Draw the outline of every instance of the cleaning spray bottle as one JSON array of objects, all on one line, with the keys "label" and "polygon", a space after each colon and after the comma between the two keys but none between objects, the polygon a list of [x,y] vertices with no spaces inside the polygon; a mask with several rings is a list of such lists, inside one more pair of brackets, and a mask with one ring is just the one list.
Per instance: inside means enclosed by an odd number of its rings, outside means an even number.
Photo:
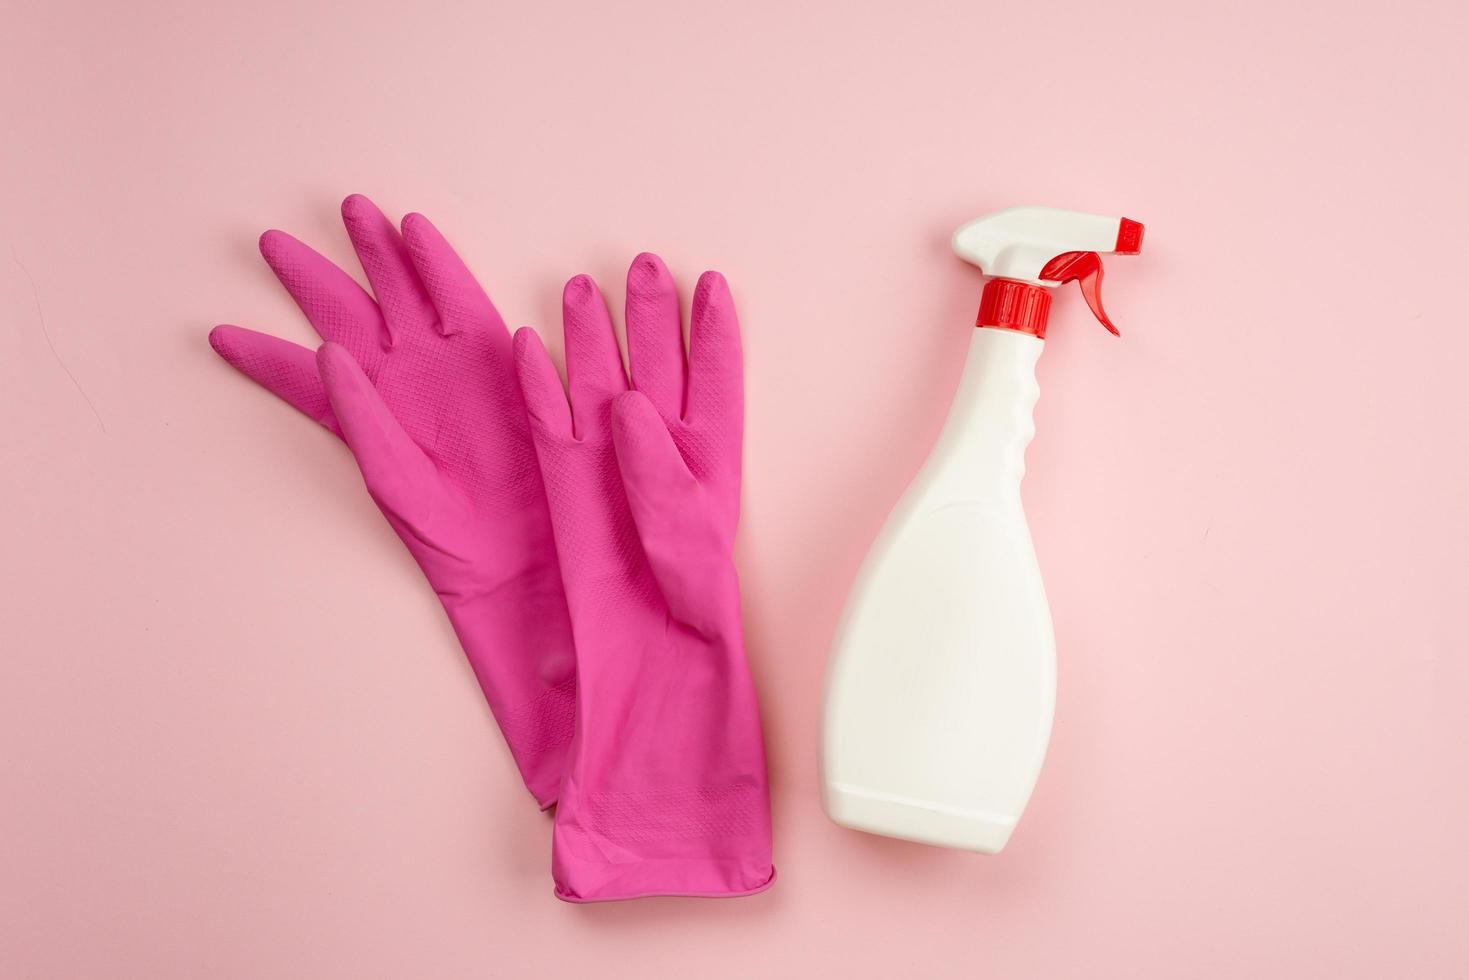
[{"label": "cleaning spray bottle", "polygon": [[832,821],[862,831],[991,854],[1002,850],[1027,802],[1044,758],[1052,721],[1055,687],[1054,640],[1048,607],[1021,500],[1024,453],[1034,433],[1032,410],[1039,393],[1035,375],[1051,303],[1049,289],[1076,279],[1093,314],[1114,334],[1118,333],[1101,306],[1101,253],[1136,254],[1144,228],[1133,220],[1038,207],[1018,207],[965,223],[953,236],[954,251],[988,275],[958,392],[933,451],[889,517],[858,574],[838,629],[829,671],[824,726],[825,803]]}]

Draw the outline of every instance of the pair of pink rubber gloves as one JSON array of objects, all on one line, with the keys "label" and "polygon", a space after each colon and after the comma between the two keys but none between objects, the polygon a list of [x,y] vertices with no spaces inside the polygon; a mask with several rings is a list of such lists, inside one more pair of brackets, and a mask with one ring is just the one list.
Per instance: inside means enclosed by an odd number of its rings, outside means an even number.
[{"label": "pair of pink rubber gloves", "polygon": [[630,385],[604,299],[590,277],[577,276],[563,290],[565,346],[570,401],[536,333],[525,327],[512,338],[493,305],[440,233],[421,215],[409,214],[399,230],[366,198],[353,195],[342,204],[343,221],[372,288],[371,295],[342,270],[288,234],[267,231],[260,243],[264,258],[325,342],[318,351],[234,326],[215,327],[210,344],[234,367],[346,440],[369,491],[440,597],[528,787],[542,807],[556,806],[552,864],[557,896],[572,901],[616,900],[652,895],[731,896],[760,892],[773,881],[769,795],[756,699],[743,649],[738,584],[731,553],[739,510],[743,400],[741,351],[734,305],[722,275],[705,272],[694,291],[687,358],[676,287],[660,258],[640,254],[628,272],[626,315]]}]

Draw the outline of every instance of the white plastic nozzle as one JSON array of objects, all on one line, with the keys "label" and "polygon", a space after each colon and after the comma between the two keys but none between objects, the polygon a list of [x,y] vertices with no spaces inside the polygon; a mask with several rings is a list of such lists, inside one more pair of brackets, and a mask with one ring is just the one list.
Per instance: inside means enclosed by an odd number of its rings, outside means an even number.
[{"label": "white plastic nozzle", "polygon": [[1052,260],[1066,253],[1083,252],[1132,254],[1140,248],[1142,226],[1128,219],[1036,206],[1022,206],[999,211],[966,223],[955,232],[952,242],[955,252],[990,276],[1049,286],[1060,284],[1042,277],[1042,272]]},{"label": "white plastic nozzle", "polygon": [[1100,289],[1103,271],[1100,254],[1136,254],[1141,248],[1143,225],[1130,219],[1026,205],[997,212],[962,225],[951,241],[957,254],[992,277],[983,294],[977,326],[1019,330],[1044,339],[1050,299],[1039,287],[1051,288],[1072,280],[1078,281],[1083,297],[1096,317],[1114,336],[1118,331],[1103,309]]}]

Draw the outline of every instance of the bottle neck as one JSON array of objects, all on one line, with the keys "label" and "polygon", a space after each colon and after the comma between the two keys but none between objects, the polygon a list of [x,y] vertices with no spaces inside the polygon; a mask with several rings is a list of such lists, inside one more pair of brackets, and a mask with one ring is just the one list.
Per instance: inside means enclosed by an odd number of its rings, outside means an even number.
[{"label": "bottle neck", "polygon": [[1000,329],[977,329],[973,333],[965,367],[949,413],[931,458],[953,485],[954,496],[979,495],[987,497],[1016,493],[1024,470],[1024,452],[1035,432],[1031,414],[1039,393],[1034,368],[1044,345],[1038,338],[1019,331]]},{"label": "bottle neck", "polygon": [[988,281],[984,288],[976,321],[976,327],[1012,330],[1044,340],[1051,303],[1050,293],[1046,288],[1017,280],[997,278]]}]

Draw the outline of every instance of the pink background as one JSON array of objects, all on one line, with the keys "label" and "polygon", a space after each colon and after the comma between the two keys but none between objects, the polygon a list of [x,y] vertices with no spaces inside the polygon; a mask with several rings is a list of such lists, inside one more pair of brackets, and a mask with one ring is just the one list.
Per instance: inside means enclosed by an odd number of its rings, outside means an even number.
[{"label": "pink background", "polygon": [[[1442,3],[1032,4],[639,4],[179,3],[11,6],[0,42],[0,648],[0,978],[755,976],[1458,977],[1469,975],[1466,807],[1469,460],[1465,298],[1465,6]],[[258,232],[278,225],[350,263],[335,206],[351,190],[437,220],[513,322],[537,324],[559,350],[559,285],[590,271],[620,309],[625,262],[640,248],[661,251],[685,286],[711,265],[732,279],[746,332],[749,415],[741,561],[752,659],[763,697],[775,794],[779,884],[756,899],[569,907],[551,898],[548,821],[525,795],[433,595],[364,492],[346,451],[216,359],[204,334],[225,320],[308,341],[310,332],[254,251]],[[836,829],[820,812],[816,747],[824,662],[835,619],[863,551],[941,423],[967,341],[981,278],[950,255],[946,238],[963,219],[1021,202],[1131,215],[1149,227],[1143,255],[1111,263],[1108,298],[1122,341],[1093,324],[1073,289],[1057,299],[1025,495],[1056,618],[1061,683],[1053,745],[1029,813],[1001,857],[948,853]]]}]

